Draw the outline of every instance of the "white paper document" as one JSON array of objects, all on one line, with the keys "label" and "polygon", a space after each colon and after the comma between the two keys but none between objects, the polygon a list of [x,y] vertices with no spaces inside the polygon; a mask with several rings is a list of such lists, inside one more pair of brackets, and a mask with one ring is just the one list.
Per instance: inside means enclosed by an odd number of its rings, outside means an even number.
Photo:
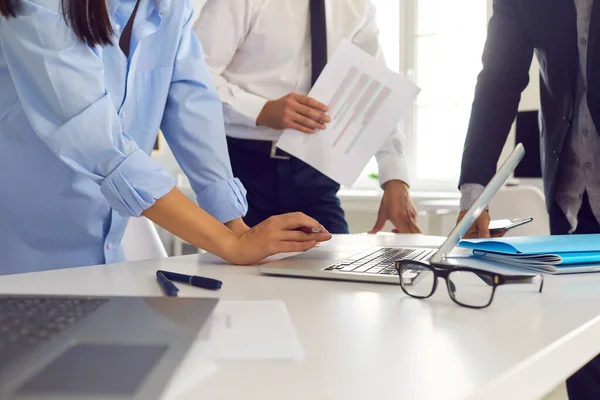
[{"label": "white paper document", "polygon": [[284,303],[280,301],[220,301],[216,307],[211,318],[198,339],[205,345],[205,355],[212,360],[281,360],[300,361],[303,357],[303,351]]},{"label": "white paper document", "polygon": [[340,44],[308,95],[329,106],[331,121],[324,130],[312,135],[289,129],[284,131],[276,146],[304,161],[337,182],[349,187],[353,185],[368,162],[382,146],[400,120],[410,108],[421,89],[400,75],[389,70],[384,64],[353,44],[347,39]]}]

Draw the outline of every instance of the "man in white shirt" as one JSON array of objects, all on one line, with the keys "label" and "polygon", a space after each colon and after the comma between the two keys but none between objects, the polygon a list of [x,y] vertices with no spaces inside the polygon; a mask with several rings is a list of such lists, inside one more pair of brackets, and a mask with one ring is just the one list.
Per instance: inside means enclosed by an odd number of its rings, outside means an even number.
[{"label": "man in white shirt", "polygon": [[[327,58],[346,37],[367,52],[383,61],[374,7],[370,0],[207,0],[194,28],[204,48],[206,61],[222,100],[230,155],[234,174],[241,180],[248,191],[249,210],[245,220],[250,227],[273,215],[291,211],[301,211],[317,219],[332,233],[348,233],[348,228],[337,194],[339,185],[303,162],[276,148],[275,144],[283,129],[292,128],[310,135],[325,127],[330,121],[327,106],[306,96],[327,62]],[[396,129],[377,154],[380,183],[385,190],[373,232],[381,231],[388,220],[392,222],[397,233],[419,233],[415,209],[409,194],[408,175],[404,153],[404,136]]]}]

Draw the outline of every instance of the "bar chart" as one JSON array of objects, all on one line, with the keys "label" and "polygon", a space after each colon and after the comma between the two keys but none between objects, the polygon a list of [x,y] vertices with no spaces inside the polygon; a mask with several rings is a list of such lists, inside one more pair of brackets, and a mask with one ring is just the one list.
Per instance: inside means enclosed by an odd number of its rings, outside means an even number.
[{"label": "bar chart", "polygon": [[337,182],[349,187],[353,184],[368,161],[379,150],[390,135],[395,134],[395,129],[402,115],[407,111],[419,92],[419,88],[403,77],[387,69],[384,64],[349,41],[341,43],[308,95],[328,105],[331,120],[324,129],[309,135],[293,130],[286,130],[276,145],[283,150],[299,158]]},{"label": "bar chart", "polygon": [[333,148],[339,147],[341,141],[351,135],[343,151],[348,155],[360,141],[368,130],[369,126],[382,106],[389,98],[392,92],[390,88],[385,86],[379,81],[365,73],[361,73],[356,67],[351,67],[335,92],[329,104],[332,127],[336,137],[332,144]]}]

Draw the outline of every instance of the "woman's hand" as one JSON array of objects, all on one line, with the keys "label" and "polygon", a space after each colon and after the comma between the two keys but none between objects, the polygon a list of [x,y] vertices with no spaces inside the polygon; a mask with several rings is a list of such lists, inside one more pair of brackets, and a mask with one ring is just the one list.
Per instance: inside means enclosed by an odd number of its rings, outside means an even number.
[{"label": "woman's hand", "polygon": [[[251,229],[238,235],[231,245],[231,249],[225,258],[234,264],[243,265],[255,264],[267,257],[278,253],[297,252],[305,251],[314,247],[317,243],[329,240],[332,236],[324,227],[315,220],[301,213],[293,213],[272,217]],[[300,228],[318,228],[322,233],[306,233]]]},{"label": "woman's hand", "polygon": [[[322,225],[312,218],[300,213],[289,214],[272,217],[252,229],[248,229],[241,219],[235,220],[225,225],[215,219],[190,200],[177,189],[173,189],[144,212],[145,216],[168,231],[190,243],[235,264],[244,265],[255,264],[267,257],[278,253],[304,251],[313,247],[319,242],[329,240],[331,235]],[[307,233],[313,228],[319,229],[321,233]]]}]

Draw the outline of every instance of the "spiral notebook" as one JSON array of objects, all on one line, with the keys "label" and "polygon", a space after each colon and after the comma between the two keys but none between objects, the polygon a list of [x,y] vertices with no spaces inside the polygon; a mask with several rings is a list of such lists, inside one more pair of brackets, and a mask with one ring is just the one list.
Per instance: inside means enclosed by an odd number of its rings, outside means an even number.
[{"label": "spiral notebook", "polygon": [[553,274],[588,272],[600,272],[600,234],[592,235],[572,235],[538,236],[462,240],[457,246],[473,250],[473,256],[510,265]]}]

